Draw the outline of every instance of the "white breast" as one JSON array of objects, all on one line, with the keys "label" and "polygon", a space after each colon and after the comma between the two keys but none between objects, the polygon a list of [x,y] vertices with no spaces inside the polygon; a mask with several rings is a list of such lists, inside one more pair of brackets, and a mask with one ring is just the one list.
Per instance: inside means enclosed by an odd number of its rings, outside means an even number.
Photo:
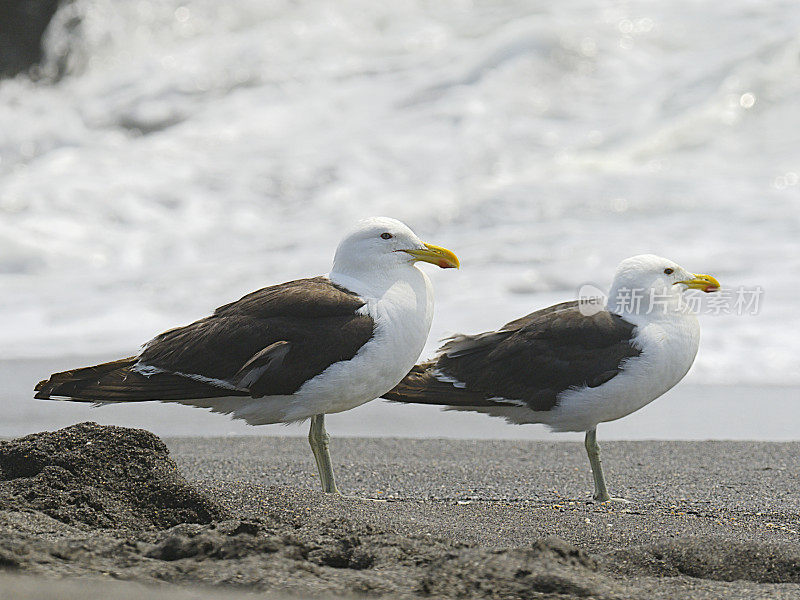
[{"label": "white breast", "polygon": [[567,391],[561,394],[558,407],[548,413],[542,420],[556,431],[584,431],[594,428],[598,423],[619,419],[647,405],[678,383],[686,374],[694,361],[699,345],[699,324],[693,315],[684,314],[672,319],[643,323],[638,328],[633,343],[641,349],[641,354],[626,361],[622,372],[608,382],[595,388],[584,387]]},{"label": "white breast", "polygon": [[363,346],[351,360],[338,362],[304,384],[294,394],[286,396],[274,396],[252,400],[231,412],[234,417],[244,419],[253,425],[281,422],[299,421],[318,414],[339,412],[348,410],[381,396],[396,385],[414,365],[423,349],[429,332],[433,314],[433,300],[432,287],[427,275],[410,264],[406,276],[393,282],[377,295],[374,290],[364,288],[357,280],[334,280],[367,300],[367,304],[359,311],[371,316],[375,322],[375,332],[373,338]]}]

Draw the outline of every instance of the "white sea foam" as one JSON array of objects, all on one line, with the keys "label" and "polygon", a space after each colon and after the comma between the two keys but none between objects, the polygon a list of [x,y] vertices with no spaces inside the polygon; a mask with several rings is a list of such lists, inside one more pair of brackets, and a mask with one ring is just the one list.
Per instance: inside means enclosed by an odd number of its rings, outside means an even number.
[{"label": "white sea foam", "polygon": [[69,75],[54,85],[19,78],[0,82],[0,343],[3,357],[105,352],[135,353],[137,346],[162,329],[203,316],[212,308],[263,285],[327,271],[340,234],[358,218],[382,213],[405,220],[427,240],[456,249],[464,266],[459,273],[433,271],[439,301],[428,353],[446,333],[484,331],[546,304],[572,298],[583,282],[606,286],[619,259],[644,251],[668,256],[693,271],[713,273],[728,287],[760,285],[765,291],[759,316],[704,317],[701,351],[690,377],[695,381],[800,383],[797,293],[800,288],[800,113],[797,109],[800,15],[788,2],[636,2],[490,3],[262,2],[76,0],[69,9],[85,16],[79,31],[68,38],[53,28],[51,48],[70,47]]}]

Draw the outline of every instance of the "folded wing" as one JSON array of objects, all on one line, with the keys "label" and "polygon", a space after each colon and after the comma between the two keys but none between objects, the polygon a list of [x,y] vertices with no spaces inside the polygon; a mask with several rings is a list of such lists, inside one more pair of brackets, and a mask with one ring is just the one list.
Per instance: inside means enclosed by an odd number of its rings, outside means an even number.
[{"label": "folded wing", "polygon": [[616,376],[624,366],[626,360],[639,355],[641,351],[631,343],[636,326],[605,310],[592,315],[582,315],[576,302],[568,302],[537,311],[507,324],[497,331],[471,335],[454,336],[441,347],[434,361],[417,366],[391,391],[383,398],[403,402],[437,404],[461,407],[525,406],[534,411],[547,411],[556,406],[559,394],[567,389],[599,386]]},{"label": "folded wing", "polygon": [[156,400],[183,400],[229,396],[259,397],[290,394],[334,363],[352,358],[373,335],[374,323],[370,316],[358,313],[364,302],[360,297],[322,277],[294,281],[261,289],[216,310],[211,316],[161,334],[147,344],[139,356],[55,374],[36,386],[37,398],[60,398],[101,403],[110,402]]}]

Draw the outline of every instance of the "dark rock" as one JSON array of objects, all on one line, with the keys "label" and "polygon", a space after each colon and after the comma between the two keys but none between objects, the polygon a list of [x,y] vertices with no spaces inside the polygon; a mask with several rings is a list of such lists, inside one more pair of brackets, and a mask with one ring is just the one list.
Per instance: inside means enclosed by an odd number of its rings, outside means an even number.
[{"label": "dark rock", "polygon": [[153,434],[144,430],[99,425],[95,423],[84,423],[53,432],[39,433],[0,443],[0,510],[17,511],[39,511],[63,523],[94,528],[164,529],[183,523],[207,523],[227,516],[224,510],[184,480],[168,453],[166,446]]},{"label": "dark rock", "polygon": [[12,76],[25,71],[40,62],[43,56],[42,37],[59,5],[59,0],[3,0],[0,4],[0,77]]}]

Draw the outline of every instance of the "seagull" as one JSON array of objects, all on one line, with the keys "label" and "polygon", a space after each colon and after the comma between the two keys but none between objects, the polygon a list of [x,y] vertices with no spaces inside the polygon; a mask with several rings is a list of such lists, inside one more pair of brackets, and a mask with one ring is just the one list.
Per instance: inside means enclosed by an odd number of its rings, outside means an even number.
[{"label": "seagull", "polygon": [[690,369],[699,347],[699,321],[682,296],[687,288],[711,292],[719,290],[719,282],[712,276],[691,273],[670,260],[649,254],[627,258],[618,265],[605,308],[599,303],[572,300],[542,309],[510,322],[495,331],[450,337],[432,360],[415,366],[398,386],[382,397],[396,402],[443,405],[452,410],[474,411],[501,417],[514,424],[544,423],[554,431],[583,431],[594,482],[594,499],[599,502],[611,501],[604,478],[596,436],[597,424],[619,419],[647,405],[678,383]]},{"label": "seagull", "polygon": [[325,414],[343,412],[377,398],[399,383],[420,356],[431,325],[434,302],[431,281],[414,263],[427,262],[443,268],[459,268],[459,261],[452,251],[423,242],[404,224],[392,218],[376,217],[363,220],[339,243],[329,274],[266,287],[216,309],[211,316],[167,331],[147,342],[137,356],[54,374],[36,386],[36,399],[54,399],[103,404],[148,401],[172,402],[210,409],[256,425],[298,422],[310,418],[309,442],[316,460],[324,493],[337,493],[324,421]]}]

